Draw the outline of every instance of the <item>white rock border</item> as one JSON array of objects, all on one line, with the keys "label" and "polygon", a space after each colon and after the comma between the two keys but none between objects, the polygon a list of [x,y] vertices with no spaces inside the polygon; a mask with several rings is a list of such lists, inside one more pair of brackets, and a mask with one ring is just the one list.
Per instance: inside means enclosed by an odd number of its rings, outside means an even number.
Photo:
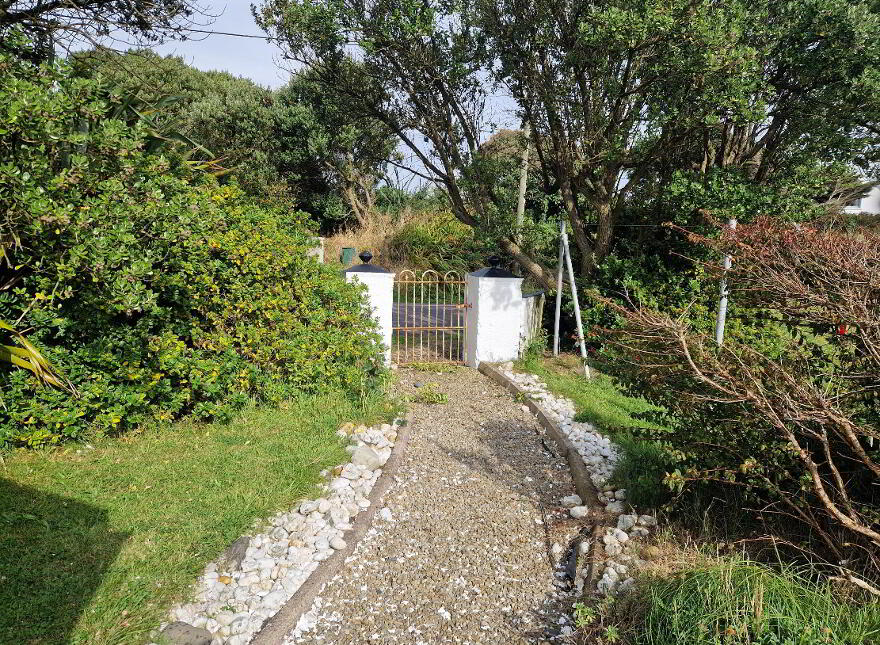
[{"label": "white rock border", "polygon": [[[539,405],[544,413],[570,441],[582,458],[593,484],[599,492],[598,499],[604,506],[606,518],[612,520],[612,526],[606,526],[602,538],[602,554],[594,548],[595,568],[602,571],[595,590],[602,595],[616,595],[631,590],[636,582],[630,573],[646,564],[638,557],[636,545],[640,539],[648,537],[650,529],[657,526],[656,515],[637,514],[628,503],[625,489],[616,489],[608,483],[620,458],[619,448],[607,437],[598,432],[592,424],[575,421],[575,405],[570,399],[555,396],[536,375],[514,371],[512,361],[497,366],[499,372]],[[559,502],[568,509],[572,518],[581,519],[594,512],[575,494],[564,498]]]},{"label": "white rock border", "polygon": [[344,424],[337,433],[352,440],[347,449],[352,455],[351,461],[321,474],[331,480],[320,486],[325,495],[315,500],[306,500],[286,512],[278,513],[263,524],[269,527],[253,536],[239,538],[221,558],[207,565],[197,583],[192,602],[176,606],[170,613],[170,622],[162,624],[156,639],[159,643],[179,643],[189,645],[244,645],[250,642],[268,620],[278,612],[329,557],[347,547],[345,534],[352,529],[353,518],[370,507],[369,496],[393,450],[403,419],[397,419],[394,423],[370,427]]}]

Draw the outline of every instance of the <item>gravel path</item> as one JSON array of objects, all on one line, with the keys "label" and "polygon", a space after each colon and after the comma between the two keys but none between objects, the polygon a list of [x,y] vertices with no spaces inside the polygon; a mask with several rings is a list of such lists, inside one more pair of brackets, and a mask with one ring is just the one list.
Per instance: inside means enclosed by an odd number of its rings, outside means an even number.
[{"label": "gravel path", "polygon": [[567,593],[559,591],[553,564],[579,526],[558,508],[560,498],[574,492],[564,460],[548,452],[536,421],[510,394],[475,370],[464,368],[444,374],[397,370],[398,393],[409,397],[428,384],[449,396],[448,404],[412,404],[413,426],[409,448],[374,525],[335,578],[324,587],[314,605],[285,640],[285,644],[441,643],[484,644],[543,643],[564,628]]}]

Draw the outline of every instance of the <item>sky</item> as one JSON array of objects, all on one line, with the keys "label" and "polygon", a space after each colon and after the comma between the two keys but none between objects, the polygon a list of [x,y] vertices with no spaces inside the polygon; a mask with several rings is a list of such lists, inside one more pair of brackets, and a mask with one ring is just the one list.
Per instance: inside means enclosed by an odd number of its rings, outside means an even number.
[{"label": "sky", "polygon": [[[180,56],[188,64],[204,71],[218,70],[248,78],[264,86],[277,88],[285,84],[290,75],[281,59],[279,45],[261,38],[248,38],[225,35],[221,33],[205,34],[193,33],[190,41],[169,41],[151,48],[159,54]],[[193,27],[207,31],[263,36],[264,32],[257,26],[250,9],[251,0],[228,0],[224,2],[204,2],[208,13],[214,17],[197,19],[200,24]],[[514,103],[504,95],[491,95],[487,107],[499,127],[516,128],[519,120],[514,117]],[[393,181],[415,187],[424,183],[405,171]],[[425,168],[401,144],[400,148],[407,160],[405,164],[420,172]],[[105,43],[115,48],[123,50],[132,46],[123,40]]]},{"label": "sky", "polygon": [[[192,34],[193,40],[168,42],[151,48],[163,55],[173,54],[182,57],[186,63],[204,71],[218,70],[249,78],[262,85],[276,88],[284,84],[290,75],[280,67],[279,48],[273,43],[258,38],[245,38],[216,34],[210,35]],[[251,0],[229,0],[225,3],[213,2],[206,3],[211,14],[220,14],[215,18],[198,20],[203,23],[212,20],[210,24],[200,28],[211,31],[258,35],[263,36],[264,32],[256,25],[250,9]]]}]

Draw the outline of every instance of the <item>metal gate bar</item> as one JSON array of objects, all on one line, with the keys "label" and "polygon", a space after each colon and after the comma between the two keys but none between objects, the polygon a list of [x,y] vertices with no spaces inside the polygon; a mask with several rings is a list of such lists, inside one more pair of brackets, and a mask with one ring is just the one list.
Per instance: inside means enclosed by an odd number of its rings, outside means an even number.
[{"label": "metal gate bar", "polygon": [[392,360],[398,364],[418,362],[463,363],[465,342],[466,282],[457,272],[448,272],[441,276],[437,271],[429,270],[417,275],[411,270],[403,270],[395,278],[393,319]]}]

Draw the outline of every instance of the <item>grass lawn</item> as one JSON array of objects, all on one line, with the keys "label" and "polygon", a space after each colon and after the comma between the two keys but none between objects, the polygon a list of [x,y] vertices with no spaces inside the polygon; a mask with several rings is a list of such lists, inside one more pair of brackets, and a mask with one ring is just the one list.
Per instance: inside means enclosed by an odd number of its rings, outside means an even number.
[{"label": "grass lawn", "polygon": [[610,483],[627,489],[629,498],[635,505],[647,508],[659,508],[669,498],[669,490],[661,483],[669,466],[658,443],[638,437],[632,432],[633,428],[663,429],[660,425],[634,416],[643,412],[661,409],[642,399],[629,396],[620,391],[619,387],[611,377],[594,372],[590,380],[585,377],[580,357],[570,354],[562,354],[557,357],[528,358],[517,363],[516,368],[536,375],[544,381],[552,393],[571,399],[575,405],[577,421],[592,423],[601,432],[611,437],[623,453]]},{"label": "grass lawn", "polygon": [[575,404],[577,412],[577,420],[590,422],[600,430],[613,433],[615,429],[634,427],[656,427],[656,425],[633,416],[638,413],[659,409],[643,399],[624,395],[609,376],[594,373],[591,379],[585,378],[580,357],[572,354],[561,354],[556,357],[551,356],[525,359],[516,363],[515,368],[521,371],[533,373],[544,381],[552,393],[571,399]]},{"label": "grass lawn", "polygon": [[340,396],[324,396],[291,402],[278,409],[249,409],[229,425],[184,423],[114,439],[48,451],[18,451],[4,454],[5,467],[0,472],[0,644],[77,643],[116,645],[143,642],[205,566],[255,522],[313,493],[321,470],[345,460],[344,444],[334,434],[339,425],[348,420],[370,422],[390,418],[393,410],[379,399],[360,406]]}]

